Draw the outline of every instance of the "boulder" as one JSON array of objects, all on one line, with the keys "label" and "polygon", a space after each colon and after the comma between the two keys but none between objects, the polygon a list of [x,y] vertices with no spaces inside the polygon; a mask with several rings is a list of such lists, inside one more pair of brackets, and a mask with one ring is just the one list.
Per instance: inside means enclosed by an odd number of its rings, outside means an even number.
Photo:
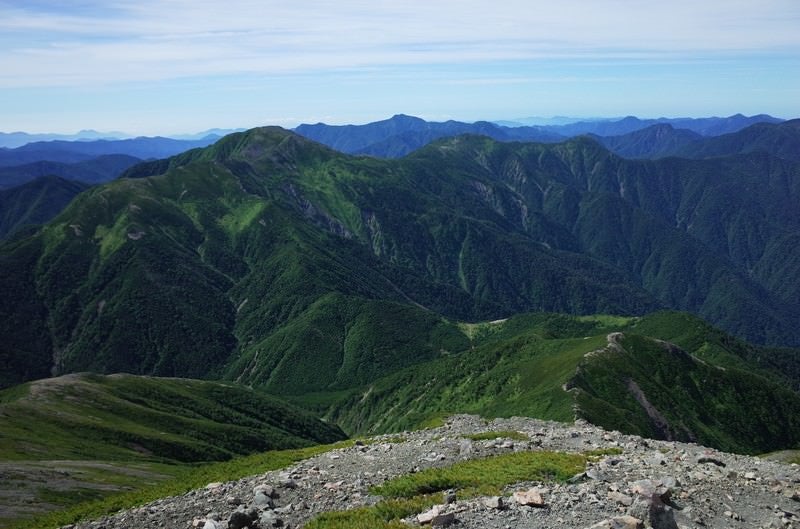
[{"label": "boulder", "polygon": [[513,493],[513,499],[520,505],[541,508],[545,507],[545,503],[537,486],[526,491],[517,491]]}]

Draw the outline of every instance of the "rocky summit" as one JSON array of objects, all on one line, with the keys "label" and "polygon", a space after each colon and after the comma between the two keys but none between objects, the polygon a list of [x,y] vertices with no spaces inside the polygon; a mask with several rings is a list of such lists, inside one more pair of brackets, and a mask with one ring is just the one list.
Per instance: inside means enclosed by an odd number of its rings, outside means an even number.
[{"label": "rocky summit", "polygon": [[379,436],[336,449],[286,468],[226,483],[214,483],[180,496],[167,498],[96,521],[80,523],[69,529],[191,528],[210,529],[236,529],[299,528],[310,524],[322,528],[314,519],[329,511],[346,511],[375,505],[381,500],[373,488],[399,476],[423,473],[426,469],[447,467],[465,461],[518,452],[552,451],[586,455],[586,469],[565,481],[523,481],[506,486],[499,495],[485,496],[457,488],[443,491],[441,502],[400,520],[410,526],[450,526],[463,529],[604,528],[626,529],[785,528],[800,527],[800,467],[752,457],[721,452],[695,444],[652,440],[605,430],[580,421],[566,424],[523,418],[485,420],[475,416],[460,415],[449,418],[441,427],[389,436]]}]

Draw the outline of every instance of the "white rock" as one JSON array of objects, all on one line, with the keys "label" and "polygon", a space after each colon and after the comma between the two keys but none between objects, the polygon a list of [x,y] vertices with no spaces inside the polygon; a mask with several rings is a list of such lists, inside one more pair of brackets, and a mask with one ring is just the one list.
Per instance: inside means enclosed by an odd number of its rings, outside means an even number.
[{"label": "white rock", "polygon": [[513,499],[519,504],[525,506],[544,507],[545,503],[537,486],[526,491],[517,491],[513,493]]}]

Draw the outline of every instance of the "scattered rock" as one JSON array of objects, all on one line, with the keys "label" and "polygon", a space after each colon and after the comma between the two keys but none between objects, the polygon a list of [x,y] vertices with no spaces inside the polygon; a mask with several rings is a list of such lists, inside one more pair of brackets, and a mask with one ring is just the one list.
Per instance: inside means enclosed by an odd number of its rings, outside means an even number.
[{"label": "scattered rock", "polygon": [[616,502],[624,506],[628,507],[633,504],[633,498],[630,496],[619,492],[613,491],[609,491],[608,496],[609,500]]},{"label": "scattered rock", "polygon": [[262,529],[265,529],[283,526],[283,520],[273,511],[265,511],[260,514],[258,520],[260,525]]},{"label": "scattered rock", "polygon": [[[532,441],[512,443],[514,451],[551,450],[581,453],[589,450],[619,448],[623,453],[592,462],[568,483],[554,484],[547,489],[535,481],[512,485],[506,495],[462,500],[459,491],[448,491],[444,504],[421,514],[426,526],[442,527],[449,524],[460,529],[561,529],[578,528],[609,529],[655,529],[800,528],[798,514],[800,467],[707,449],[693,444],[650,440],[602,430],[582,422],[567,425],[524,418],[497,419],[488,424],[480,418],[462,415],[451,418],[443,428],[403,433],[401,441],[386,442],[387,436],[292,464],[287,468],[224,483],[210,483],[202,489],[132,509],[92,522],[77,523],[73,529],[181,528],[190,529],[247,529],[301,528],[321,512],[341,511],[373,505],[379,500],[369,489],[394,477],[467,459],[475,459],[510,453],[506,440],[472,441],[463,436],[493,431],[520,431]],[[413,525],[421,522],[413,515],[405,520]]]},{"label": "scattered rock", "polygon": [[502,498],[498,496],[494,496],[492,497],[484,498],[482,502],[484,506],[490,509],[502,510],[504,506],[504,503]]},{"label": "scattered rock", "polygon": [[431,524],[432,520],[440,514],[440,506],[435,506],[427,511],[419,514],[416,516],[417,522],[422,525]]},{"label": "scattered rock", "polygon": [[534,487],[526,491],[517,491],[513,493],[513,499],[520,505],[541,508],[545,507],[545,503],[538,487]]},{"label": "scattered rock", "polygon": [[254,495],[253,503],[257,508],[262,510],[266,509],[270,509],[274,507],[274,504],[272,498],[260,491]]},{"label": "scattered rock", "polygon": [[697,464],[713,464],[723,468],[727,466],[724,462],[717,458],[709,456],[702,456],[697,459]]},{"label": "scattered rock", "polygon": [[236,506],[240,505],[244,503],[240,497],[236,496],[227,496],[226,501],[229,505]]},{"label": "scattered rock", "polygon": [[254,495],[261,493],[270,498],[276,498],[278,495],[274,487],[270,485],[266,484],[261,484],[254,487],[253,492]]},{"label": "scattered rock", "polygon": [[601,521],[594,525],[592,525],[590,529],[643,529],[644,527],[642,520],[628,515],[625,515]]},{"label": "scattered rock", "polygon": [[228,529],[243,529],[250,526],[250,525],[254,520],[247,514],[243,512],[238,511],[234,511],[231,515],[228,522]]},{"label": "scattered rock", "polygon": [[436,527],[441,527],[448,526],[455,522],[455,514],[451,512],[447,513],[441,513],[434,517],[431,521],[431,526]]}]

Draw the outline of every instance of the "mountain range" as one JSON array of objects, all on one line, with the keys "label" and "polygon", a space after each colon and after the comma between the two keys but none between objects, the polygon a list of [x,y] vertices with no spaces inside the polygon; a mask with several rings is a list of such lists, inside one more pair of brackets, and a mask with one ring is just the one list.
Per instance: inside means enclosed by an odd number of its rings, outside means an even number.
[{"label": "mountain range", "polygon": [[[42,470],[42,457],[66,459],[72,469],[105,464],[100,481],[91,474],[75,480],[68,503],[106,494],[87,489],[130,483],[132,471],[155,481],[181,475],[186,466],[263,450],[436,425],[453,413],[475,413],[487,417],[530,416],[561,421],[580,418],[609,429],[650,437],[696,442],[726,450],[755,454],[800,446],[800,280],[800,164],[795,155],[798,120],[754,126],[710,139],[660,123],[616,138],[582,136],[555,143],[516,142],[469,134],[440,138],[397,160],[344,154],[287,130],[269,126],[229,135],[208,146],[128,166],[117,179],[93,185],[48,175],[0,192],[0,293],[0,442],[0,454],[13,461],[15,481],[0,486],[0,497],[17,497]],[[44,503],[67,494],[45,488],[30,493]],[[625,159],[602,143],[628,154],[658,159]],[[66,172],[74,166],[50,164]]]},{"label": "mountain range", "polygon": [[72,141],[57,140],[29,143],[13,149],[0,148],[0,167],[17,166],[42,161],[69,163],[74,163],[84,161],[104,155],[121,154],[142,159],[161,158],[171,156],[190,149],[210,145],[220,138],[214,135],[197,140],[178,140],[161,137],[146,137],[118,140]]},{"label": "mountain range", "polygon": [[[74,134],[40,133],[28,133],[19,131],[10,133],[0,132],[0,148],[7,148],[11,149],[23,146],[30,143],[56,141],[81,142],[101,140],[111,141],[132,139],[133,135],[118,131],[108,132],[100,132],[93,130],[82,130]],[[213,128],[197,133],[177,134],[166,136],[170,139],[181,140],[201,140],[211,137],[220,137],[235,132],[239,132],[245,129],[231,129]]]},{"label": "mountain range", "polygon": [[[83,370],[203,377],[225,376],[286,393],[310,387],[344,387],[463,346],[463,337],[440,319],[490,320],[532,310],[635,315],[666,307],[694,312],[735,335],[763,344],[798,345],[796,245],[799,164],[759,153],[704,160],[669,159],[640,162],[619,158],[588,137],[557,144],[499,143],[484,137],[464,136],[442,140],[398,161],[349,157],[277,128],[266,128],[230,135],[211,147],[129,169],[127,177],[84,192],[50,224],[34,234],[8,242],[0,248],[2,335],[5,385],[48,375]],[[301,359],[313,350],[322,369],[310,374]]]},{"label": "mountain range", "polygon": [[749,126],[737,132],[711,137],[702,137],[692,131],[674,128],[668,124],[659,124],[619,136],[591,136],[613,152],[625,158],[644,159],[652,159],[670,156],[698,159],[759,152],[764,152],[776,157],[800,162],[800,118],[775,124],[771,123],[760,123]]},{"label": "mountain range", "polygon": [[[647,150],[634,150],[637,158],[652,157],[665,153],[672,154],[675,147],[683,144],[688,137],[693,140],[732,133],[758,123],[776,124],[784,121],[767,115],[759,115],[749,117],[738,114],[725,118],[684,118],[672,119],[664,118],[645,120],[630,116],[619,120],[596,120],[558,125],[544,125],[524,126],[517,124],[508,126],[482,121],[471,123],[452,121],[442,122],[429,122],[412,116],[396,115],[389,119],[361,125],[332,126],[321,123],[313,125],[303,124],[293,130],[297,133],[345,153],[369,155],[384,158],[395,158],[403,156],[437,139],[466,133],[484,135],[499,141],[529,141],[555,143],[576,136],[590,134],[597,136],[619,136],[631,134],[650,128],[654,131],[661,131],[656,141],[650,140]],[[627,157],[624,146],[632,140],[623,139],[607,143],[608,147],[616,153]],[[667,126],[680,130],[681,140],[671,139],[665,143],[664,137],[669,130]],[[621,143],[621,151],[613,149],[617,143]]]},{"label": "mountain range", "polygon": [[15,166],[0,167],[0,189],[8,189],[28,183],[37,178],[49,176],[56,176],[69,180],[92,184],[106,182],[115,178],[128,168],[143,161],[139,158],[123,154],[105,154],[82,161],[70,163],[42,160]]},{"label": "mountain range", "polygon": [[496,124],[509,127],[532,126],[563,127],[553,130],[568,136],[586,134],[594,134],[602,136],[620,135],[658,124],[669,124],[676,128],[693,131],[703,136],[712,136],[735,132],[750,125],[763,122],[772,123],[777,123],[784,120],[765,114],[746,116],[739,114],[726,117],[685,118],[669,118],[663,117],[652,119],[643,119],[632,116],[612,118],[594,118],[588,119],[560,116],[550,118],[536,117],[519,118],[505,121],[494,121]]}]

